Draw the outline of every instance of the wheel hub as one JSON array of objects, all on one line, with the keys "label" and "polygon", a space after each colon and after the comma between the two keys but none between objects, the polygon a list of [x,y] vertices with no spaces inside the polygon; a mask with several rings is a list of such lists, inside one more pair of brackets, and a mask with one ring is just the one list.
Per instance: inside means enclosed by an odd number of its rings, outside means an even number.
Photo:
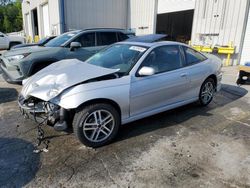
[{"label": "wheel hub", "polygon": [[115,123],[113,115],[108,111],[106,110],[97,110],[88,115],[88,116],[83,123],[83,132],[85,136],[89,141],[94,142],[100,142],[108,138],[111,134],[114,128],[114,123]]}]

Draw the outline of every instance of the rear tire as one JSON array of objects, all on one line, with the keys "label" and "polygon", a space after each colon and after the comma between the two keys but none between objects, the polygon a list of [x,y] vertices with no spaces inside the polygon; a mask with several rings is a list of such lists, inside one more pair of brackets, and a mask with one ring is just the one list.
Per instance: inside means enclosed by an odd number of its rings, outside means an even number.
[{"label": "rear tire", "polygon": [[209,78],[205,80],[201,87],[199,95],[199,102],[201,106],[206,106],[213,100],[215,89],[215,83],[214,79],[210,78]]},{"label": "rear tire", "polygon": [[80,142],[89,147],[93,147],[94,148],[102,146],[107,144],[111,142],[115,137],[116,136],[120,126],[120,116],[116,109],[111,105],[104,103],[96,103],[98,104],[93,104],[82,108],[77,112],[76,113],[73,120],[73,126],[74,132],[76,136],[80,141]]}]

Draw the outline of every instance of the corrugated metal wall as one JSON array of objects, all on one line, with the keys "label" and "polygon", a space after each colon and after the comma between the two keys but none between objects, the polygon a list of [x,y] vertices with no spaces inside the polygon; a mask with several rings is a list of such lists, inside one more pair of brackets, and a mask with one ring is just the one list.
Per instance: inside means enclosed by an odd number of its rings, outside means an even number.
[{"label": "corrugated metal wall", "polygon": [[244,39],[242,51],[240,64],[243,65],[247,62],[250,62],[250,12],[248,12],[247,23]]},{"label": "corrugated metal wall", "polygon": [[129,0],[128,13],[129,28],[135,29],[137,35],[150,34],[155,33],[156,27],[157,4],[157,0]]},{"label": "corrugated metal wall", "polygon": [[[49,26],[48,26],[50,31],[49,34],[52,35],[56,35],[60,34],[60,29],[59,25],[60,21],[59,16],[59,1],[57,0],[32,0],[27,3],[27,1],[23,1],[22,6],[22,11],[24,22],[24,30],[26,35],[30,35],[30,37],[34,38],[34,30],[33,23],[32,10],[36,8],[37,8],[38,24],[39,37],[41,38],[45,37],[43,22],[42,6],[46,4],[48,4],[49,12]],[[26,17],[28,16],[24,16],[28,14],[29,14],[29,18]],[[29,29],[27,28],[31,28],[30,31],[28,31]],[[29,19],[30,20],[25,20],[28,19]],[[26,25],[28,24],[29,26]]]},{"label": "corrugated metal wall", "polygon": [[158,0],[158,14],[168,13],[173,12],[181,11],[194,9],[195,7],[195,0]]},{"label": "corrugated metal wall", "polygon": [[214,46],[217,45],[221,46],[228,45],[231,41],[236,48],[236,53],[238,53],[241,44],[242,32],[244,24],[245,12],[246,12],[247,0],[197,0],[196,2],[195,9],[193,25],[192,36],[192,44],[199,45],[210,45]]},{"label": "corrugated metal wall", "polygon": [[66,30],[79,29],[93,28],[97,27],[122,28],[127,28],[127,7],[128,5],[127,0],[65,0],[65,18]]}]

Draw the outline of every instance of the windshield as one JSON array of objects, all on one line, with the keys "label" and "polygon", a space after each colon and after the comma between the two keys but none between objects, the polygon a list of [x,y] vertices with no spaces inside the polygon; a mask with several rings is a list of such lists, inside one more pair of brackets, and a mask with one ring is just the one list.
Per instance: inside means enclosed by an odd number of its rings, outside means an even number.
[{"label": "windshield", "polygon": [[69,32],[56,37],[57,38],[55,38],[51,40],[43,46],[48,47],[59,47],[72,38],[77,34],[79,33],[79,31],[75,31],[73,32]]},{"label": "windshield", "polygon": [[116,44],[96,54],[87,60],[86,62],[95,65],[107,68],[118,69],[119,69],[118,73],[120,73],[124,75],[128,73],[147,49],[146,47],[136,46],[137,45],[123,44]]}]

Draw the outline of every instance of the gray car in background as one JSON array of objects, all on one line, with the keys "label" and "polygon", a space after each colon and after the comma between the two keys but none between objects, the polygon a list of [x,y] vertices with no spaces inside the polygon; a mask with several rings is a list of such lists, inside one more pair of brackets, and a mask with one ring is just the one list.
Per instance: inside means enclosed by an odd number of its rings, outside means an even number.
[{"label": "gray car in background", "polygon": [[34,74],[45,67],[57,61],[64,59],[70,59],[74,58],[79,60],[84,61],[88,58],[96,53],[108,45],[121,41],[128,39],[133,33],[126,30],[118,29],[88,29],[84,30],[77,30],[65,33],[51,40],[43,46],[27,47],[26,48],[14,49],[10,51],[5,52],[0,58],[0,67],[3,73],[3,76],[7,82],[12,83],[20,84],[22,80]]}]

